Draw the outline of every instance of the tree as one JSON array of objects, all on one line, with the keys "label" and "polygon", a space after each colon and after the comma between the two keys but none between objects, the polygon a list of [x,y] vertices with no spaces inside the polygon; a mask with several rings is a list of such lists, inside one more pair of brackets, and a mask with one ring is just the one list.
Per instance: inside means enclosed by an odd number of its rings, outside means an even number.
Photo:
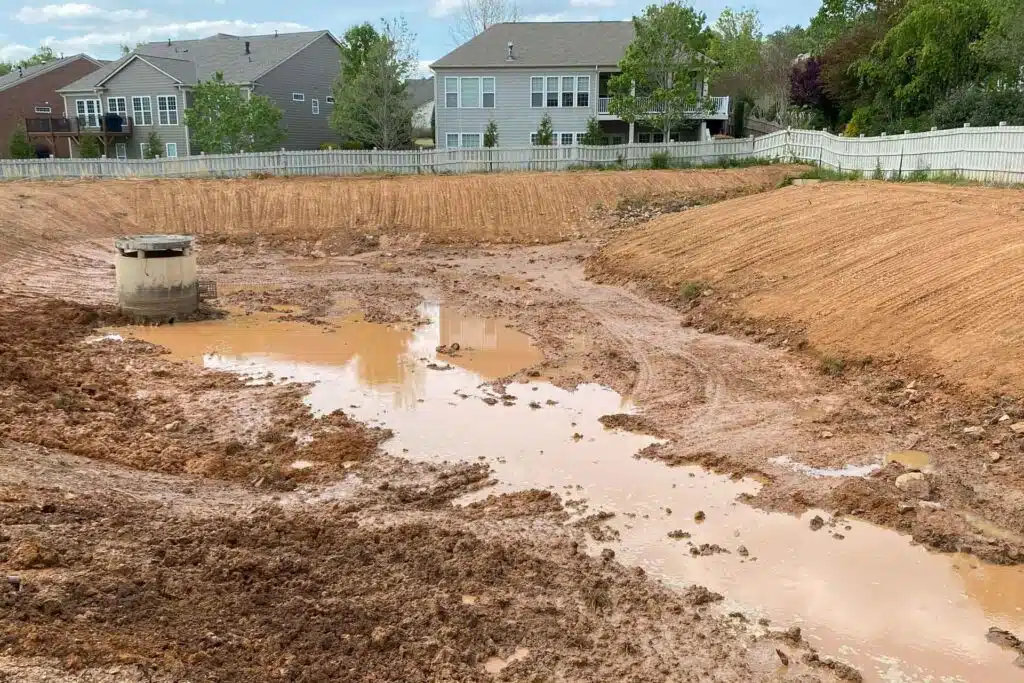
[{"label": "tree", "polygon": [[545,146],[549,146],[553,145],[554,139],[553,126],[551,118],[549,114],[544,114],[540,122],[537,132],[537,145]]},{"label": "tree", "polygon": [[706,15],[676,2],[648,6],[642,17],[634,17],[634,37],[619,65],[621,71],[609,80],[609,90],[612,96],[609,111],[630,123],[639,121],[664,132],[667,141],[672,129],[692,123],[685,111],[704,104],[703,93],[698,94],[695,84],[702,84],[710,75],[713,63],[706,57],[712,35],[705,25]]},{"label": "tree", "polygon": [[29,140],[24,126],[20,125],[11,133],[9,144],[9,153],[11,158],[18,159],[28,159],[36,157],[35,152]]},{"label": "tree", "polygon": [[147,138],[146,147],[144,155],[144,159],[153,159],[161,157],[164,150],[164,144],[162,140],[159,136],[156,131],[151,131]]},{"label": "tree", "polygon": [[202,81],[194,87],[192,105],[185,110],[185,122],[191,131],[193,147],[205,153],[232,153],[269,151],[275,149],[287,136],[281,124],[283,113],[266,96],[252,95],[246,100],[238,87],[225,81],[222,73],[217,72],[212,80]]},{"label": "tree", "polygon": [[489,148],[498,147],[499,135],[497,124],[494,120],[490,120],[484,132],[483,143],[484,147]]},{"label": "tree", "polygon": [[991,22],[980,45],[980,51],[998,77],[1010,83],[1015,83],[1020,80],[1024,69],[1024,5],[1017,0],[989,0],[990,18]]},{"label": "tree", "polygon": [[364,67],[368,55],[373,47],[384,39],[371,24],[365,23],[350,28],[343,34],[341,49],[342,78],[351,80],[355,78]]},{"label": "tree", "polygon": [[582,144],[585,145],[595,146],[601,144],[602,136],[598,119],[595,116],[588,119],[585,132],[582,139]]},{"label": "tree", "polygon": [[102,145],[98,137],[94,135],[86,135],[81,137],[78,147],[78,152],[80,157],[89,159],[94,158],[100,158],[102,155]]},{"label": "tree", "polygon": [[461,5],[457,11],[453,25],[450,29],[451,36],[456,44],[461,44],[466,42],[495,24],[519,22],[520,12],[516,0],[462,0]]},{"label": "tree", "polygon": [[53,49],[45,45],[41,45],[32,56],[18,62],[15,66],[26,68],[31,66],[42,65],[57,60],[58,58]]},{"label": "tree", "polygon": [[999,89],[988,88],[972,85],[957,90],[935,108],[932,114],[932,122],[940,128],[960,128],[967,122],[976,127],[995,126],[1004,121],[1011,125],[1024,125],[1024,93],[1017,88]]},{"label": "tree", "polygon": [[384,149],[393,149],[409,144],[411,140],[412,108],[407,95],[406,82],[414,73],[416,60],[412,45],[414,37],[403,20],[382,22],[381,39],[371,46],[361,67],[351,79],[341,76],[335,86],[335,106],[330,121],[340,135],[357,141],[366,146]]},{"label": "tree", "polygon": [[759,62],[762,43],[762,28],[757,9],[747,9],[736,11],[726,7],[721,13],[712,28],[712,36],[708,55],[714,59],[720,72],[730,74],[747,72]]}]

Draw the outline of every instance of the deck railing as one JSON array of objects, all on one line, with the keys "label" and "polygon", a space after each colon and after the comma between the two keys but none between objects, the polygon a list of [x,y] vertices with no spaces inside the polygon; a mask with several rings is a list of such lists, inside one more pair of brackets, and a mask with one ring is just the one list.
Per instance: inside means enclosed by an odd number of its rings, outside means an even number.
[{"label": "deck railing", "polygon": [[[696,106],[688,107],[685,111],[686,115],[695,118],[727,118],[729,113],[729,97],[716,97],[710,97],[707,106]],[[665,112],[665,105],[661,102],[655,102],[651,97],[637,97],[642,106],[646,106],[646,114],[660,114]],[[599,97],[598,102],[598,115],[610,115],[610,104],[612,97]]]}]

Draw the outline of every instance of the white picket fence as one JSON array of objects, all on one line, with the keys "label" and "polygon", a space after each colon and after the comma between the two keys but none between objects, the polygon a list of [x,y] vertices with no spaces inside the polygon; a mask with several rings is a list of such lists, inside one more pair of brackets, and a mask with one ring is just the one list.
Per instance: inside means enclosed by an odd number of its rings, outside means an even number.
[{"label": "white picket fence", "polygon": [[280,176],[333,176],[367,174],[436,174],[511,171],[556,171],[601,166],[648,167],[654,153],[666,153],[674,164],[708,165],[739,159],[809,162],[844,172],[857,171],[869,177],[879,172],[887,178],[907,177],[914,173],[951,174],[987,182],[1024,183],[1024,127],[1001,126],[989,128],[969,128],[867,138],[841,138],[822,131],[783,130],[757,138],[714,140],[699,142],[597,146],[508,147],[497,148],[408,151],[290,151],[229,155],[207,155],[153,160],[83,159],[0,160],[0,179],[151,178],[245,177],[257,174]]}]

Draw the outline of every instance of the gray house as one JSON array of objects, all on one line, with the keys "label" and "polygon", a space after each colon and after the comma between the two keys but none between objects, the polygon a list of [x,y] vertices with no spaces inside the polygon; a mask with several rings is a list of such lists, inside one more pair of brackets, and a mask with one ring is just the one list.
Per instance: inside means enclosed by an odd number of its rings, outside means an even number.
[{"label": "gray house", "polygon": [[211,79],[220,71],[227,82],[235,84],[249,97],[253,93],[266,96],[282,111],[287,137],[282,146],[286,149],[315,149],[338,138],[329,123],[334,100],[331,88],[340,71],[339,41],[328,31],[249,36],[218,34],[205,39],[151,43],[58,90],[64,101],[64,120],[52,123],[71,140],[73,151],[82,135],[98,135],[109,157],[141,158],[150,133],[155,130],[164,146],[159,155],[173,157],[194,154],[183,112],[191,103],[192,89],[198,82]]},{"label": "gray house", "polygon": [[[525,146],[533,144],[543,114],[551,116],[557,145],[579,144],[591,116],[598,119],[605,145],[628,142],[663,142],[663,133],[628,123],[609,113],[608,80],[619,71],[618,65],[634,35],[633,22],[527,22],[496,24],[431,65],[435,75],[436,141],[439,148],[480,147],[489,121],[496,121],[501,146]],[[698,124],[691,134],[694,140],[722,130],[729,115],[728,97],[713,98],[714,110],[694,108],[691,116]],[[700,96],[707,96],[709,86],[706,82],[693,84]]]}]

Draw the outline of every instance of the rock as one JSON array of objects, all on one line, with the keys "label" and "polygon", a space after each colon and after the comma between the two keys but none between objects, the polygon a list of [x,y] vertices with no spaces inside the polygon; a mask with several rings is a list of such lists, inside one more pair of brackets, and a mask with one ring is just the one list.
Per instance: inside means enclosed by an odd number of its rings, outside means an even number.
[{"label": "rock", "polygon": [[1018,434],[1024,434],[1024,422],[1018,422],[1010,425],[1010,429],[1013,433]]},{"label": "rock", "polygon": [[820,438],[825,439],[830,439],[834,437],[834,436],[833,432],[829,431],[825,430],[827,431],[823,431],[819,434]]},{"label": "rock", "polygon": [[927,498],[930,494],[930,486],[925,475],[920,472],[909,472],[901,475],[895,480],[895,486],[900,490],[916,498],[923,499]]},{"label": "rock", "polygon": [[310,252],[310,257],[315,258],[322,259],[327,257],[327,255],[324,251],[320,250],[314,250]]},{"label": "rock", "polygon": [[810,520],[809,524],[811,531],[817,531],[821,529],[825,524],[824,519],[820,516],[816,515]]},{"label": "rock", "polygon": [[746,557],[750,554],[749,553],[748,549],[744,546],[740,545],[737,549],[737,553],[742,557]]},{"label": "rock", "polygon": [[677,540],[686,539],[691,537],[690,533],[678,529],[668,533],[668,537],[672,539]]},{"label": "rock", "polygon": [[789,663],[789,659],[787,655],[780,649],[776,648],[776,652],[783,666],[788,667]]},{"label": "rock", "polygon": [[10,586],[16,591],[20,591],[22,583],[20,576],[7,576],[6,580],[9,586]]},{"label": "rock", "polygon": [[983,426],[973,426],[964,428],[963,433],[968,436],[976,438],[980,438],[984,434],[985,430]]},{"label": "rock", "polygon": [[615,551],[609,548],[602,549],[601,555],[602,559],[606,562],[608,562],[615,558]]},{"label": "rock", "polygon": [[694,514],[694,520],[697,522],[703,522],[706,518],[705,511],[699,510]]},{"label": "rock", "polygon": [[986,634],[986,639],[990,642],[1001,647],[1008,649],[1015,650],[1024,654],[1024,643],[1011,632],[995,627],[991,627]]},{"label": "rock", "polygon": [[672,509],[667,507],[666,506],[665,511],[666,515],[671,515],[672,513]]},{"label": "rock", "polygon": [[700,606],[721,601],[725,598],[721,595],[713,592],[705,587],[696,585],[692,585],[684,591],[684,596],[693,606]]},{"label": "rock", "polygon": [[181,426],[181,421],[174,421],[169,423],[164,426],[164,430],[168,432],[173,432],[178,430]]},{"label": "rock", "polygon": [[993,451],[988,454],[989,461],[992,463],[998,463],[1002,458],[1001,454],[997,452]]},{"label": "rock", "polygon": [[943,503],[922,500],[918,502],[917,506],[921,509],[932,511],[936,511],[945,509]]},{"label": "rock", "polygon": [[1001,423],[1010,421],[1010,417],[1008,414],[1004,413],[997,421]]},{"label": "rock", "polygon": [[915,505],[908,503],[904,503],[902,502],[898,504],[898,511],[901,513],[905,513],[913,511],[916,507]]}]

